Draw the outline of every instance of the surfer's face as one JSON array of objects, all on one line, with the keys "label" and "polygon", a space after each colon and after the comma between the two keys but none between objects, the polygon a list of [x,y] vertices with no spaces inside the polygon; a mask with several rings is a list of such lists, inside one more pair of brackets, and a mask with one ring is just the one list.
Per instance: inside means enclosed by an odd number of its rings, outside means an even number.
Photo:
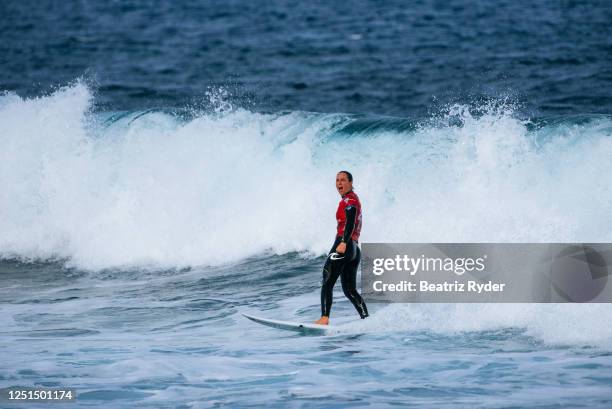
[{"label": "surfer's face", "polygon": [[341,172],[337,174],[336,179],[336,186],[337,190],[341,196],[342,196],[352,190],[352,182],[348,181],[348,177],[345,173]]}]

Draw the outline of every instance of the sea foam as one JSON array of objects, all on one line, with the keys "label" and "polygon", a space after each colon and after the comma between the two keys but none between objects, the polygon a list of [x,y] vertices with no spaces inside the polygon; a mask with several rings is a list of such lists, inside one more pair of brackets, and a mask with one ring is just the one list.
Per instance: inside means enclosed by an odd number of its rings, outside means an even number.
[{"label": "sea foam", "polygon": [[333,185],[336,171],[347,168],[355,175],[355,189],[365,206],[361,242],[604,242],[612,240],[612,192],[608,178],[612,170],[612,120],[603,116],[584,121],[558,121],[551,125],[533,126],[518,117],[511,108],[483,108],[477,116],[469,106],[453,105],[442,116],[408,129],[366,129],[349,133],[344,130],[356,119],[350,115],[297,112],[266,114],[239,109],[196,113],[187,118],[162,111],[119,113],[92,112],[93,93],[85,84],[77,83],[42,98],[25,99],[10,93],[0,96],[0,255],[25,259],[65,259],[69,265],[91,270],[128,266],[161,268],[229,263],[263,253],[301,252],[317,256],[326,252],[335,230],[334,212],[339,199]]}]

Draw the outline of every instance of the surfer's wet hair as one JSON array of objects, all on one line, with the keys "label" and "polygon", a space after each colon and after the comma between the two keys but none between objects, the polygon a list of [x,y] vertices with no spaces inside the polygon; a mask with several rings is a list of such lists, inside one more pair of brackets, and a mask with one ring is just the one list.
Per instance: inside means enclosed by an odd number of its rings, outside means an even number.
[{"label": "surfer's wet hair", "polygon": [[351,182],[353,181],[353,177],[351,173],[345,170],[342,170],[337,173],[342,173],[346,174],[347,177],[350,183]]}]

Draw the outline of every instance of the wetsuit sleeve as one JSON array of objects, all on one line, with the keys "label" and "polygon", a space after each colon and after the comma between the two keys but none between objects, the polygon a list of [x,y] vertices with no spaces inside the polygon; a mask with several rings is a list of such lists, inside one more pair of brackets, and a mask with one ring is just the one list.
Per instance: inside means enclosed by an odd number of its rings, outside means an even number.
[{"label": "wetsuit sleeve", "polygon": [[350,205],[345,208],[346,220],[344,231],[342,238],[342,242],[348,242],[351,238],[355,225],[357,213],[357,207]]}]

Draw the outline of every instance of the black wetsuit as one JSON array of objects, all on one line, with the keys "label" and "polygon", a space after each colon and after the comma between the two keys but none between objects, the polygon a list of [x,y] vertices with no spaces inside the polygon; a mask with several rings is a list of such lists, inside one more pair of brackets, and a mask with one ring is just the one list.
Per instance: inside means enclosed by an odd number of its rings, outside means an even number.
[{"label": "black wetsuit", "polygon": [[[330,317],[330,312],[333,300],[333,289],[338,277],[341,277],[342,288],[345,296],[349,299],[356,309],[362,319],[369,316],[366,305],[363,299],[357,291],[356,286],[356,277],[361,255],[357,242],[353,239],[355,236],[354,231],[360,209],[354,206],[349,205],[344,209],[346,217],[346,223],[341,236],[336,237],[333,245],[328,255],[323,271],[323,277],[321,293],[321,304],[322,316]],[[346,244],[346,250],[344,254],[340,254],[335,251],[337,247],[343,240]]]}]

